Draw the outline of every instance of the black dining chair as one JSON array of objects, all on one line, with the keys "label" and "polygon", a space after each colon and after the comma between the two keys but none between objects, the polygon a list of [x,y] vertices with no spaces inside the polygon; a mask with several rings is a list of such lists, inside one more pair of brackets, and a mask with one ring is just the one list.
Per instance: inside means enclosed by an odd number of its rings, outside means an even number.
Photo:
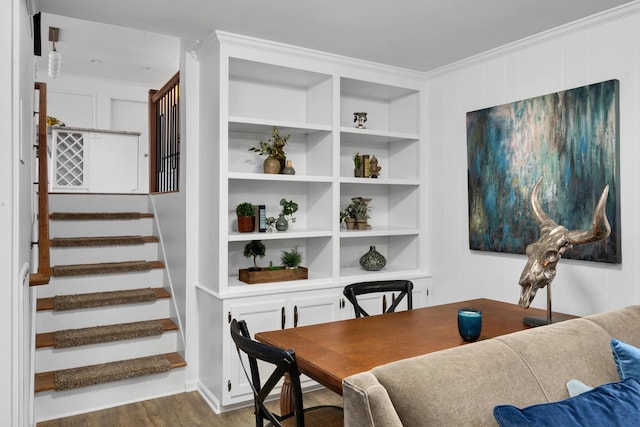
[{"label": "black dining chair", "polygon": [[[231,336],[236,346],[242,367],[253,391],[256,427],[264,427],[264,420],[271,422],[267,426],[288,427],[324,427],[343,426],[343,408],[336,406],[317,406],[303,409],[303,397],[294,349],[285,350],[252,340],[245,321],[233,319],[230,326]],[[283,376],[288,373],[290,378],[293,401],[293,414],[281,416],[273,413],[265,405],[265,400]],[[274,370],[264,384],[261,383],[258,367],[258,359],[274,366]],[[242,356],[242,352],[248,356],[249,368],[248,372]]]},{"label": "black dining chair", "polygon": [[406,280],[389,280],[387,281],[376,281],[356,283],[345,286],[343,293],[347,299],[351,302],[354,308],[356,318],[369,315],[362,306],[358,303],[357,296],[365,294],[389,292],[398,292],[398,296],[394,294],[391,305],[387,309],[386,296],[383,296],[382,310],[383,314],[387,313],[394,312],[403,298],[407,297],[407,309],[413,309],[412,298],[413,282]]}]

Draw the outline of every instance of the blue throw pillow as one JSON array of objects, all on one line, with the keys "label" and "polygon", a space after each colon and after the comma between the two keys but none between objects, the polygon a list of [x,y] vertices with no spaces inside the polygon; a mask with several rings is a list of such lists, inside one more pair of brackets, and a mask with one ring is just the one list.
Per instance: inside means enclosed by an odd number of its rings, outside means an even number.
[{"label": "blue throw pillow", "polygon": [[640,381],[636,378],[630,378],[621,382],[605,384],[563,401],[534,405],[521,409],[511,405],[499,405],[494,408],[494,416],[500,427],[522,427],[529,426],[542,427],[546,426],[579,427],[588,427],[615,426],[626,427],[640,423]]},{"label": "blue throw pillow", "polygon": [[640,378],[640,349],[636,347],[613,338],[612,338],[610,343],[617,370],[621,380],[632,377]]}]

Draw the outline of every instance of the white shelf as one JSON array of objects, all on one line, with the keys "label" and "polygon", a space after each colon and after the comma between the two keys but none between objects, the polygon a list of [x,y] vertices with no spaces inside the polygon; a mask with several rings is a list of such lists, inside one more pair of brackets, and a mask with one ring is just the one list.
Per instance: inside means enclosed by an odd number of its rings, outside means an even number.
[{"label": "white shelf", "polygon": [[333,231],[329,230],[298,230],[294,231],[287,231],[281,232],[277,231],[269,232],[257,232],[245,233],[233,232],[229,233],[228,240],[231,242],[238,242],[256,240],[273,240],[296,239],[316,238],[323,237],[331,237]]},{"label": "white shelf", "polygon": [[325,183],[332,182],[334,178],[327,176],[292,175],[276,174],[233,172],[229,172],[227,177],[231,180],[246,180],[263,181],[286,182],[298,182],[321,183]]},{"label": "white shelf", "polygon": [[377,178],[346,177],[340,177],[340,183],[349,184],[377,185],[387,185],[410,186],[419,186],[421,182],[417,179],[399,179]]},{"label": "white shelf", "polygon": [[404,141],[415,141],[419,140],[419,135],[411,133],[395,132],[367,129],[361,129],[345,127],[340,127],[341,143],[347,143],[370,144],[368,143],[383,144]]},{"label": "white shelf", "polygon": [[371,229],[367,230],[348,230],[341,225],[340,235],[340,239],[351,238],[384,237],[389,236],[401,236],[418,235],[421,231],[417,228],[405,228],[395,227],[375,226]]},{"label": "white shelf", "polygon": [[420,271],[416,269],[406,268],[401,266],[387,265],[381,270],[377,271],[366,271],[359,267],[342,268],[340,271],[340,275],[343,281],[355,282],[358,281],[385,280],[408,278],[415,277],[420,275]]},{"label": "white shelf", "polygon": [[290,121],[265,119],[252,117],[230,116],[228,121],[229,131],[270,135],[273,127],[277,127],[282,135],[290,134],[293,135],[307,135],[319,132],[331,132],[331,126],[327,125],[311,123],[303,123]]}]

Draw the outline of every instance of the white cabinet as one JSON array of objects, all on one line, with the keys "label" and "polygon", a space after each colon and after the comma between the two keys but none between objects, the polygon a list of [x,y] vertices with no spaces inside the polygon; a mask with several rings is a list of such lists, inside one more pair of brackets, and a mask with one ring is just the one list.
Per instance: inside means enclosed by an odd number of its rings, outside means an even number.
[{"label": "white cabinet", "polygon": [[146,146],[142,146],[139,132],[131,132],[65,127],[52,128],[51,146],[51,162],[49,187],[50,191],[104,193],[145,193],[148,186],[146,182],[142,182],[141,170],[148,170],[148,158]]},{"label": "white cabinet", "polygon": [[[426,253],[424,212],[426,207],[422,114],[424,80],[420,73],[219,32],[199,45],[194,53],[199,65],[197,150],[189,144],[197,164],[197,210],[192,217],[198,233],[191,247],[198,255],[197,276],[199,288],[209,296],[198,302],[200,323],[213,323],[221,345],[203,344],[201,358],[223,364],[200,362],[200,377],[207,379],[204,385],[222,406],[250,400],[250,393],[228,334],[229,316],[246,320],[252,333],[284,327],[292,327],[353,317],[353,309],[341,293],[345,285],[360,281],[403,279],[414,281],[414,307],[424,306],[429,267]],[[266,256],[257,259],[258,266],[279,265],[281,252],[297,247],[309,272],[309,279],[249,285],[239,280],[239,269],[251,267],[253,260],[242,255],[246,243],[260,239],[266,247]],[[243,202],[266,206],[267,216],[278,217],[281,198],[298,202],[297,219],[286,232],[238,233],[235,207]],[[257,138],[268,139],[275,126],[281,135],[291,135],[284,149],[295,170],[295,175],[265,174],[262,168],[265,157],[248,150],[258,145]],[[355,196],[370,197],[370,229],[353,232],[340,223],[340,213]],[[357,152],[376,156],[382,169],[379,178],[354,178],[352,157]],[[359,258],[373,246],[388,259],[385,268],[375,273],[359,267]],[[366,129],[355,129],[353,112],[367,112]],[[212,339],[201,326],[201,341]]]},{"label": "white cabinet", "polygon": [[[227,320],[234,319],[246,321],[250,334],[254,335],[259,332],[309,325],[337,320],[341,319],[344,302],[335,289],[324,291],[299,292],[292,295],[273,295],[265,297],[255,297],[238,300],[231,300],[227,302]],[[229,339],[228,367],[224,370],[227,374],[227,387],[228,397],[224,402],[231,403],[252,399],[252,394],[248,381],[241,365],[233,342]],[[273,368],[262,366],[261,374],[265,380]],[[311,385],[312,381],[306,377],[301,378],[303,386]]]}]

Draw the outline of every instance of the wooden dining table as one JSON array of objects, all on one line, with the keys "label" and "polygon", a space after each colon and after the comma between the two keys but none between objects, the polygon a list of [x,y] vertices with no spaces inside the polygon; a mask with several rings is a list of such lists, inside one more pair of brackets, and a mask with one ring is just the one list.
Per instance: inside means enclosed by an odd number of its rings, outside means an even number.
[{"label": "wooden dining table", "polygon": [[[299,371],[336,393],[342,394],[342,380],[351,375],[366,371],[383,364],[461,345],[469,345],[459,335],[457,325],[457,310],[466,306],[482,310],[482,328],[479,341],[526,329],[522,319],[528,316],[546,316],[546,310],[532,308],[524,309],[515,304],[486,299],[474,299],[459,302],[385,314],[300,327],[256,333],[255,340],[285,349],[294,349]],[[281,397],[281,406],[284,410],[290,406],[287,402],[289,390],[284,385]],[[571,318],[576,316],[554,313],[554,317]]]}]

